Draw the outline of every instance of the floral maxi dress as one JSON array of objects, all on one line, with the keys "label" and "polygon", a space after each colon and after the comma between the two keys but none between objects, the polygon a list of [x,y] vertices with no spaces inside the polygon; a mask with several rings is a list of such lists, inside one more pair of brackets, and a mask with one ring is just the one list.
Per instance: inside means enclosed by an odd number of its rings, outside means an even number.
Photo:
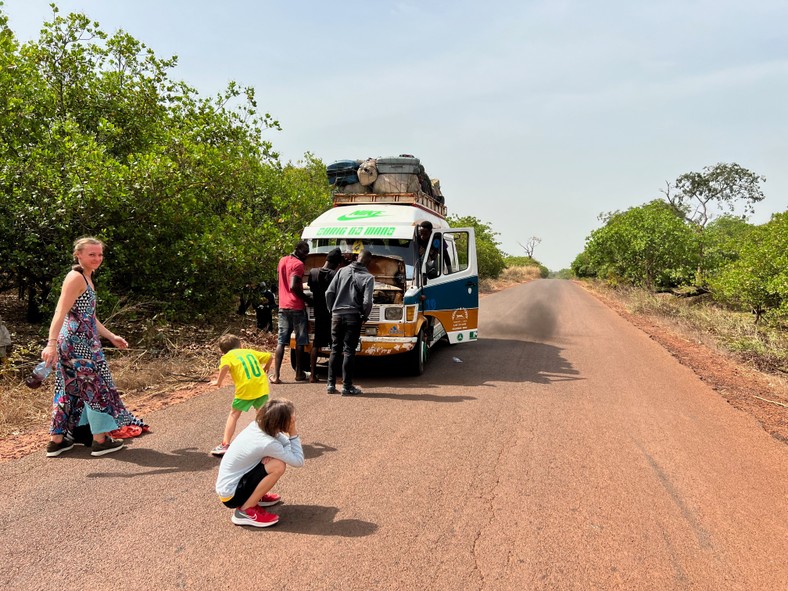
[{"label": "floral maxi dress", "polygon": [[112,418],[118,428],[128,425],[148,426],[127,410],[121,400],[108,367],[101,344],[95,312],[96,306],[96,294],[85,278],[87,286],[86,291],[78,297],[66,316],[58,338],[59,359],[57,364],[56,379],[50,433],[54,435],[72,434],[77,426],[88,423],[82,416],[86,406],[93,411],[105,414]]}]

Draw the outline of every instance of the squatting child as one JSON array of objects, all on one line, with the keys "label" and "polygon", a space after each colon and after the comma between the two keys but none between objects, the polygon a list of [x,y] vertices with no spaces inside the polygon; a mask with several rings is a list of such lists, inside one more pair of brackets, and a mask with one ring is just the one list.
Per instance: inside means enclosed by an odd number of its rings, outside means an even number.
[{"label": "squatting child", "polygon": [[227,450],[235,431],[238,419],[242,413],[252,408],[259,409],[268,401],[269,385],[267,375],[272,359],[272,354],[241,347],[241,339],[233,334],[226,334],[219,339],[218,345],[223,355],[220,361],[220,369],[217,379],[210,384],[220,387],[229,372],[235,385],[235,395],[226,424],[222,442],[210,452],[215,456],[222,456]]},{"label": "squatting child", "polygon": [[287,399],[271,399],[257,412],[256,419],[240,432],[229,447],[220,464],[216,485],[216,491],[224,505],[233,509],[231,520],[234,524],[261,527],[273,525],[279,521],[279,516],[269,513],[262,508],[274,505],[281,501],[280,495],[269,492],[284,473],[287,465],[299,467],[304,465],[304,456],[300,439],[297,431],[294,404]]}]

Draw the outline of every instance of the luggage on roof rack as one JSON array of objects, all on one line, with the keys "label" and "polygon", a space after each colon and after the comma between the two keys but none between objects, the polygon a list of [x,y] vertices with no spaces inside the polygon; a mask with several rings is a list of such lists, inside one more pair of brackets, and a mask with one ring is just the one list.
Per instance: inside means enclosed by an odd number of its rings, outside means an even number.
[{"label": "luggage on roof rack", "polygon": [[417,175],[423,172],[423,167],[418,158],[410,156],[404,157],[397,157],[377,158],[376,163],[378,174],[412,174]]},{"label": "luggage on roof rack", "polygon": [[354,160],[340,160],[326,166],[326,168],[329,184],[339,187],[360,182],[357,173],[360,161]]},{"label": "luggage on roof rack", "polygon": [[363,193],[388,194],[421,193],[443,205],[445,200],[439,188],[434,186],[419,159],[409,154],[401,154],[395,157],[369,158],[365,160],[339,160],[327,166],[327,176],[336,193],[350,194]]}]

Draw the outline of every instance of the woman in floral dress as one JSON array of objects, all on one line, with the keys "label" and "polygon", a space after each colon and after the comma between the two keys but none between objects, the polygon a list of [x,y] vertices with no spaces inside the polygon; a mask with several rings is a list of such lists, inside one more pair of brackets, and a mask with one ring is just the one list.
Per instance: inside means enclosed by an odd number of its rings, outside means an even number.
[{"label": "woman in floral dress", "polygon": [[100,456],[120,450],[123,446],[122,442],[111,437],[109,433],[133,424],[140,430],[148,427],[128,411],[121,401],[108,368],[99,337],[107,338],[115,347],[123,349],[128,347],[126,340],[108,330],[96,317],[96,296],[91,275],[103,262],[103,243],[95,238],[79,238],[74,245],[74,257],[78,263],[66,276],[49,332],[49,340],[40,357],[50,366],[56,365],[56,383],[47,456],[54,457],[72,448],[75,442],[68,436],[80,425],[89,425],[92,435],[91,455]]}]

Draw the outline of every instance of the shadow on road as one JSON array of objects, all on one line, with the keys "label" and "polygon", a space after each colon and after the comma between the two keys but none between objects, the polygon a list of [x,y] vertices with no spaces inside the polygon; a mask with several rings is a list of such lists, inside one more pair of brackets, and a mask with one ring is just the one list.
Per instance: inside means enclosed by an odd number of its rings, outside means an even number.
[{"label": "shadow on road", "polygon": [[439,396],[428,394],[402,394],[381,392],[376,390],[360,395],[352,397],[354,398],[362,398],[379,399],[383,398],[410,401],[432,402],[445,403],[457,403],[472,400],[476,400],[476,397],[468,396]]},{"label": "shadow on road", "polygon": [[[419,389],[445,385],[454,385],[467,387],[484,385],[493,386],[492,382],[528,382],[548,385],[555,382],[581,380],[585,379],[562,355],[563,348],[538,342],[499,338],[483,338],[476,342],[458,346],[439,345],[433,349],[425,373],[419,379]],[[391,369],[387,384],[394,385],[401,379]],[[414,395],[414,399],[420,399],[419,395]],[[376,395],[370,391],[370,396]]]},{"label": "shadow on road", "polygon": [[[516,339],[484,338],[474,343],[465,345],[461,348],[444,346],[431,359],[437,363],[430,370],[442,365],[442,371],[430,371],[424,375],[438,384],[483,385],[489,382],[528,382],[547,385],[559,381],[571,381],[584,379],[568,360],[562,356],[562,348],[553,345]],[[454,362],[455,356],[461,363]]]},{"label": "shadow on road", "polygon": [[302,444],[302,447],[304,454],[305,459],[314,459],[322,456],[324,453],[336,451],[338,449],[324,444],[318,443],[314,443],[312,444]]},{"label": "shadow on road", "polygon": [[206,471],[218,467],[219,459],[209,455],[206,451],[195,448],[186,448],[175,450],[171,453],[166,453],[151,449],[143,448],[139,449],[127,448],[113,454],[111,459],[118,461],[156,469],[130,473],[122,472],[107,472],[89,473],[86,477],[101,478],[109,477],[122,478],[128,478],[149,475],[156,475],[181,472],[193,472]]},{"label": "shadow on road", "polygon": [[[362,537],[372,535],[378,528],[377,524],[357,519],[347,519],[335,521],[335,517],[340,510],[336,507],[329,507],[314,505],[281,505],[274,510],[282,520],[274,526],[275,530],[308,535],[350,537]],[[253,531],[266,531],[262,528],[250,528],[244,528]]]},{"label": "shadow on road", "polygon": [[[130,447],[112,455],[111,459],[154,469],[130,473],[124,472],[107,472],[89,473],[86,477],[99,478],[129,478],[141,476],[157,475],[180,472],[193,472],[206,471],[218,467],[220,460],[197,448],[187,448],[175,450],[171,453],[165,453],[155,450],[146,448],[136,449]],[[319,457],[325,453],[336,451],[336,448],[318,443],[303,445],[305,459],[313,459]],[[95,461],[91,456],[85,457]]]}]

